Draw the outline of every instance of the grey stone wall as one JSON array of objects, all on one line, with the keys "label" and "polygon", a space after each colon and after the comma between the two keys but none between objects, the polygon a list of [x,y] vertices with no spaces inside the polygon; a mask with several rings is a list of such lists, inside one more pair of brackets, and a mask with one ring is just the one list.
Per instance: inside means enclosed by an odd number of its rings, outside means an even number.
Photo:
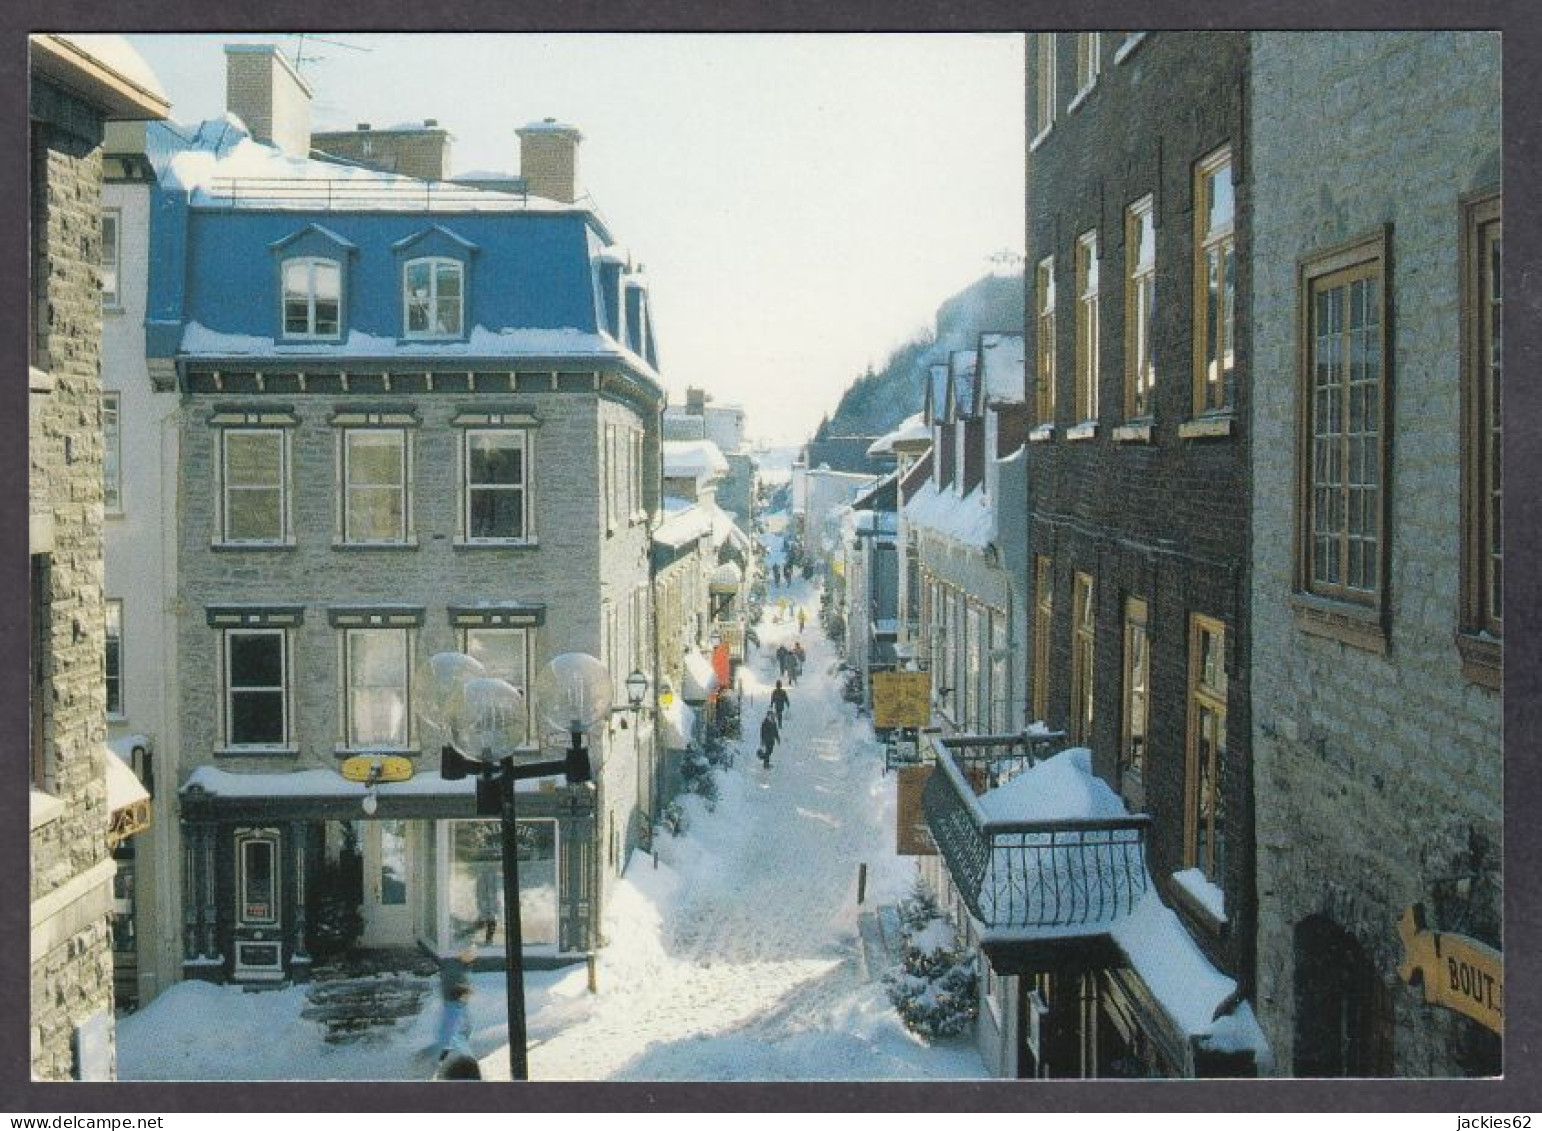
[{"label": "grey stone wall", "polygon": [[[1455,638],[1459,615],[1460,499],[1458,240],[1461,195],[1498,184],[1500,147],[1499,37],[1491,33],[1348,33],[1255,35],[1249,128],[1253,145],[1254,288],[1253,521],[1254,735],[1258,853],[1258,1011],[1283,1071],[1289,1072],[1294,1038],[1293,929],[1308,915],[1325,915],[1361,943],[1393,998],[1393,1070],[1399,1075],[1454,1075],[1481,1066],[1486,1038],[1472,1023],[1430,1006],[1398,980],[1397,920],[1408,904],[1441,905],[1440,883],[1467,867],[1470,832],[1488,845],[1495,864],[1501,851],[1502,765],[1500,696],[1464,680]],[[1393,314],[1392,386],[1390,645],[1385,656],[1301,632],[1291,614],[1295,455],[1298,261],[1386,223],[1392,227],[1387,289]],[[1501,882],[1493,874],[1473,897],[1467,932],[1496,930]]]},{"label": "grey stone wall", "polygon": [[32,288],[38,299],[37,368],[47,374],[30,393],[29,512],[52,519],[44,677],[44,739],[53,766],[48,791],[63,809],[31,831],[29,893],[32,906],[31,1071],[39,1079],[70,1079],[73,1031],[86,1017],[112,1008],[112,970],[107,924],[111,864],[106,845],[104,637],[102,594],[102,440],[99,365],[101,321],[99,276],[101,167],[100,113],[36,82],[33,89],[35,125],[33,233],[40,273]]}]

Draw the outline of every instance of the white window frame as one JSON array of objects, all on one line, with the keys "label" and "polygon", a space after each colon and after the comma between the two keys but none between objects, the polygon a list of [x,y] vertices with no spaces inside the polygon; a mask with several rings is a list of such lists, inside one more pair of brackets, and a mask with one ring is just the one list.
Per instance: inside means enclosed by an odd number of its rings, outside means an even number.
[{"label": "white window frame", "polygon": [[[488,625],[470,625],[459,628],[461,652],[479,659],[492,677],[506,680],[523,693],[526,716],[526,730],[525,745],[539,745],[540,736],[536,729],[532,674],[534,629],[526,626]],[[491,665],[474,651],[473,636],[502,637],[518,637],[523,658],[524,679],[515,680]]]},{"label": "white window frame", "polygon": [[[250,546],[280,546],[292,544],[289,485],[291,461],[291,445],[289,429],[273,427],[223,427],[219,432],[220,508],[217,543],[225,545]],[[245,436],[268,435],[277,437],[280,448],[279,475],[277,485],[231,485],[229,473],[229,442],[232,436]],[[276,487],[279,492],[279,530],[276,537],[236,538],[230,534],[233,491],[250,490],[272,490]]]},{"label": "white window frame", "polygon": [[[338,260],[319,256],[298,256],[283,260],[280,264],[279,276],[280,304],[280,330],[282,338],[289,341],[336,341],[341,339],[343,324],[343,305],[344,301],[342,264]],[[328,268],[335,273],[337,281],[337,299],[336,328],[329,333],[318,329],[317,299],[318,295],[318,272],[319,268]],[[306,329],[302,331],[290,331],[288,309],[290,293],[287,280],[291,267],[306,268],[305,289],[293,293],[304,296],[306,303]]]},{"label": "white window frame", "polygon": [[[122,219],[121,208],[104,208],[102,214],[101,247],[100,258],[101,302],[104,310],[118,311],[122,309],[122,255]],[[112,232],[109,238],[109,226]]]},{"label": "white window frame", "polygon": [[[106,714],[109,719],[121,719],[126,717],[123,623],[124,602],[119,598],[105,598],[104,605],[104,684],[106,690]],[[116,661],[117,673],[115,679],[106,661],[106,653],[116,646]],[[112,689],[115,683],[117,703],[114,710]]]},{"label": "white window frame", "polygon": [[[1153,343],[1156,272],[1156,228],[1153,195],[1147,194],[1126,208],[1125,239],[1125,318],[1126,324],[1124,414],[1127,420],[1145,420],[1153,417],[1157,374]],[[1152,238],[1151,258],[1142,258],[1144,244],[1141,238],[1149,218]],[[1144,398],[1143,408],[1138,402]]]},{"label": "white window frame", "polygon": [[1036,114],[1035,123],[1038,129],[1030,144],[1030,150],[1035,149],[1052,132],[1057,114],[1056,97],[1058,89],[1058,73],[1056,32],[1037,32],[1035,40],[1035,80]]},{"label": "white window frame", "polygon": [[1073,408],[1078,419],[1086,423],[1099,420],[1101,314],[1100,297],[1100,253],[1098,231],[1094,229],[1080,235],[1077,240],[1075,262],[1076,309],[1076,384]]},{"label": "white window frame", "polygon": [[109,516],[118,516],[123,513],[122,491],[121,397],[119,391],[107,390],[102,393],[103,461],[103,497],[104,513]]},{"label": "white window frame", "polygon": [[1101,32],[1077,32],[1077,68],[1078,90],[1068,107],[1068,113],[1073,112],[1086,98],[1096,86],[1101,73]]},{"label": "white window frame", "polygon": [[[221,728],[221,749],[225,751],[256,752],[288,752],[293,749],[292,720],[292,650],[289,630],[281,627],[224,628],[220,644],[220,674],[222,711]],[[253,637],[257,636],[278,637],[280,645],[281,681],[277,686],[246,686],[241,691],[265,693],[279,692],[282,721],[280,742],[237,742],[232,730],[234,723],[233,697],[236,690],[231,683],[231,643],[238,637]]]},{"label": "white window frame", "polygon": [[[341,698],[342,746],[343,750],[374,751],[411,751],[415,749],[412,713],[411,685],[414,648],[414,630],[407,627],[369,625],[340,628],[340,649],[339,664]],[[353,642],[365,633],[378,637],[382,634],[393,634],[399,640],[402,654],[402,675],[403,741],[398,743],[382,740],[360,739],[356,732],[354,692],[366,688],[356,688],[354,682]]]},{"label": "white window frame", "polygon": [[[444,256],[429,256],[412,259],[404,263],[401,280],[403,337],[409,339],[454,340],[464,337],[466,306],[466,264],[460,260]],[[441,299],[439,294],[440,270],[444,267],[452,267],[459,278],[459,295],[454,330],[436,331],[431,328],[436,321]],[[411,324],[412,296],[407,282],[414,267],[427,266],[429,274],[429,292],[427,298],[429,314],[428,321],[429,329],[413,330]]]},{"label": "white window frame", "polygon": [[[528,429],[505,427],[465,428],[461,441],[461,517],[464,543],[479,545],[517,545],[532,542],[534,538],[530,493],[531,485],[531,434]],[[474,438],[486,435],[518,436],[521,455],[521,475],[519,484],[495,484],[477,485],[472,482],[472,446]],[[472,498],[475,491],[516,491],[520,493],[521,531],[518,535],[477,536],[472,533]]]},{"label": "white window frame", "polygon": [[[353,546],[396,546],[412,544],[414,533],[411,502],[412,454],[411,428],[346,427],[339,430],[339,464],[338,468],[339,496],[339,531],[341,544]],[[352,530],[352,500],[356,490],[376,491],[394,486],[388,483],[356,483],[352,481],[352,441],[363,435],[373,436],[390,435],[399,438],[399,482],[394,485],[399,495],[401,519],[399,530],[395,535],[384,538],[357,537]]]}]

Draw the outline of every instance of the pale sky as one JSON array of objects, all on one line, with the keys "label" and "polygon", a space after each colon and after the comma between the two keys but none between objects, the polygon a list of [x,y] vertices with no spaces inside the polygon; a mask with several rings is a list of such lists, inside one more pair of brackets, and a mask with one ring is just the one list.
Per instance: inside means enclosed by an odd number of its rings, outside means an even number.
[{"label": "pale sky", "polygon": [[[518,169],[517,127],[550,116],[581,128],[580,189],[590,192],[615,237],[650,275],[661,370],[673,404],[689,385],[704,387],[717,402],[742,404],[751,436],[783,444],[803,441],[869,362],[880,366],[890,350],[930,323],[940,302],[990,270],[992,253],[1024,251],[1024,103],[1022,34],[589,34],[325,34],[326,43],[306,37],[301,71],[315,90],[314,129],[435,119],[452,134],[452,172]],[[274,42],[293,58],[296,35],[129,35],[159,77],[179,122],[223,114],[225,42]]]}]

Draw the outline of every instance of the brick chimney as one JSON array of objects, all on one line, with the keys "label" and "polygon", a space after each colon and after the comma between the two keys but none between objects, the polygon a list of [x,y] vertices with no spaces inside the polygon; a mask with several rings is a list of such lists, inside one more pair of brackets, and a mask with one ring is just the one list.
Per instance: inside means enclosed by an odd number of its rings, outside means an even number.
[{"label": "brick chimney", "polygon": [[311,102],[313,91],[286,57],[272,44],[226,45],[227,75],[227,111],[241,119],[255,140],[275,145],[289,156],[305,158],[309,155],[311,142]]},{"label": "brick chimney", "polygon": [[517,131],[520,139],[521,171],[531,195],[566,203],[573,203],[579,196],[577,160],[578,145],[582,140],[582,133],[575,127],[562,124],[551,118],[530,124]]},{"label": "brick chimney", "polygon": [[448,179],[452,135],[434,119],[424,119],[422,125],[406,124],[377,130],[368,123],[358,123],[355,130],[316,132],[312,137],[313,148],[319,156],[329,156],[383,171],[430,181],[442,181]]}]

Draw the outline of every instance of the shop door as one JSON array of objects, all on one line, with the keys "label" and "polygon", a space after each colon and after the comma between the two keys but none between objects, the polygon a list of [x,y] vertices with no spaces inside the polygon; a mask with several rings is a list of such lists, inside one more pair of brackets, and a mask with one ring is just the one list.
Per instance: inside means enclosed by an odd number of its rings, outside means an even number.
[{"label": "shop door", "polygon": [[410,907],[410,876],[407,825],[406,821],[386,819],[364,823],[364,863],[362,944],[367,947],[411,946],[414,940]]}]

